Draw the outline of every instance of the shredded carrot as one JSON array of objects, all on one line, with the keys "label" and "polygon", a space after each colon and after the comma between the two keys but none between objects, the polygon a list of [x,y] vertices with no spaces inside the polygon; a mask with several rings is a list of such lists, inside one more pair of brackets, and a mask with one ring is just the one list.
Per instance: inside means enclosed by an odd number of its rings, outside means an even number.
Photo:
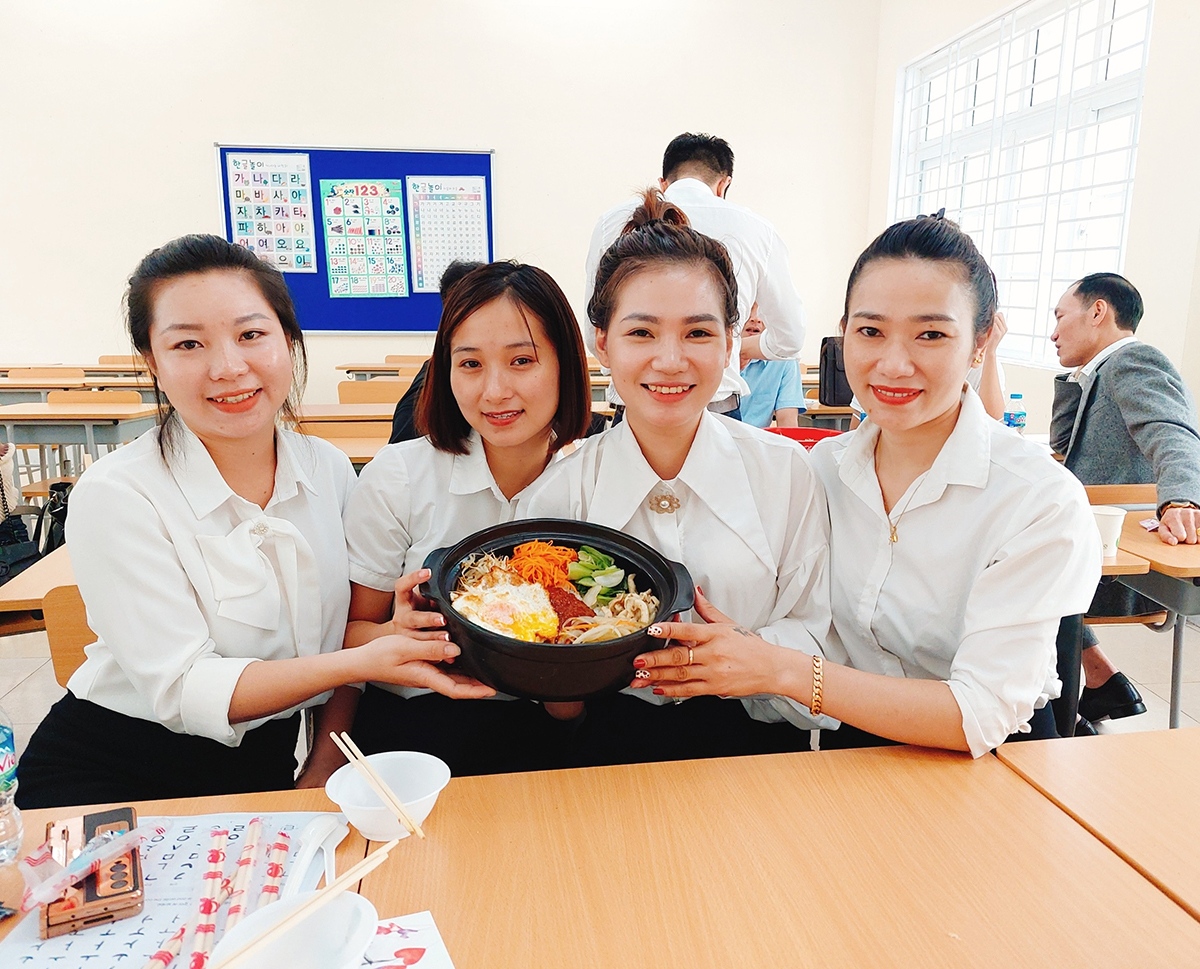
[{"label": "shredded carrot", "polygon": [[508,566],[526,581],[539,583],[548,589],[564,585],[568,582],[567,566],[578,559],[578,553],[573,549],[555,545],[550,542],[536,540],[517,546],[514,550]]}]

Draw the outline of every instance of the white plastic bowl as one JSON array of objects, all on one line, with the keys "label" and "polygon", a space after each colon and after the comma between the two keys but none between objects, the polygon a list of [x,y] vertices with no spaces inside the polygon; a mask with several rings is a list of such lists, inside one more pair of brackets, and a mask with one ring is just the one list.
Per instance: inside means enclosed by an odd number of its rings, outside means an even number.
[{"label": "white plastic bowl", "polygon": [[[439,794],[452,777],[449,767],[440,759],[427,753],[410,751],[391,751],[367,756],[367,760],[404,805],[408,812],[417,823],[423,822],[431,812]],[[337,804],[351,824],[368,840],[381,842],[407,837],[409,832],[394,816],[352,765],[348,763],[332,774],[325,787],[326,795]]]},{"label": "white plastic bowl", "polygon": [[[278,969],[285,966],[289,969],[357,969],[375,936],[379,917],[370,900],[351,892],[344,892],[241,963],[242,969]],[[251,914],[224,935],[211,955],[210,964],[215,965],[276,924],[315,893],[306,892],[286,900],[276,902]]]}]

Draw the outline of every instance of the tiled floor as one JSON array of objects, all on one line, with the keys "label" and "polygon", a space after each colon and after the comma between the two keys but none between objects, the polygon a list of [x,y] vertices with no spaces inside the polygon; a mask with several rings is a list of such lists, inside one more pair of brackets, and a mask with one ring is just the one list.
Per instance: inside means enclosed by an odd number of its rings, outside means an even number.
[{"label": "tiled floor", "polygon": [[[1145,715],[1097,725],[1100,732],[1115,732],[1166,729],[1168,721],[1171,652],[1170,633],[1156,633],[1141,626],[1094,627],[1106,653],[1138,686],[1148,709]],[[65,692],[55,679],[45,632],[35,632],[0,638],[0,704],[13,722],[19,755],[47,710]],[[1182,726],[1200,726],[1200,630],[1189,626],[1186,635]]]}]

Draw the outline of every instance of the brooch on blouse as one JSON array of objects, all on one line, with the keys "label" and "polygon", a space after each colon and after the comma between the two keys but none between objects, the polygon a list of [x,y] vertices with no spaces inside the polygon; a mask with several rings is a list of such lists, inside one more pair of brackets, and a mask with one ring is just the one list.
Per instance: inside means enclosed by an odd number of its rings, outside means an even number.
[{"label": "brooch on blouse", "polygon": [[269,534],[271,530],[269,525],[265,522],[259,521],[252,526],[250,530],[251,533],[261,538]]},{"label": "brooch on blouse", "polygon": [[659,514],[673,514],[680,506],[680,500],[672,494],[663,492],[665,493],[652,494],[648,500],[649,507],[655,512]]}]

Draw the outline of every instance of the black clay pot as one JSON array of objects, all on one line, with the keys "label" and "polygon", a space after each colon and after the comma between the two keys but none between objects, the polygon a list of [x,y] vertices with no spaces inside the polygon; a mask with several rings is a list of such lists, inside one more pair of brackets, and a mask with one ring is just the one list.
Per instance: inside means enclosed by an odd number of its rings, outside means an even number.
[{"label": "black clay pot", "polygon": [[432,551],[423,563],[433,574],[421,590],[443,611],[451,638],[463,650],[454,667],[509,695],[544,701],[578,700],[620,690],[630,684],[635,672],[631,661],[639,654],[659,648],[663,641],[651,638],[644,630],[617,639],[586,645],[535,644],[521,641],[481,628],[456,612],[450,604],[450,592],[456,588],[463,561],[473,554],[488,552],[509,556],[517,545],[536,539],[574,547],[589,545],[613,557],[619,567],[635,574],[639,590],[650,589],[661,603],[654,621],[663,621],[694,606],[694,587],[688,571],[637,539],[613,529],[589,523],[562,519],[529,519],[486,528],[450,547]]}]

